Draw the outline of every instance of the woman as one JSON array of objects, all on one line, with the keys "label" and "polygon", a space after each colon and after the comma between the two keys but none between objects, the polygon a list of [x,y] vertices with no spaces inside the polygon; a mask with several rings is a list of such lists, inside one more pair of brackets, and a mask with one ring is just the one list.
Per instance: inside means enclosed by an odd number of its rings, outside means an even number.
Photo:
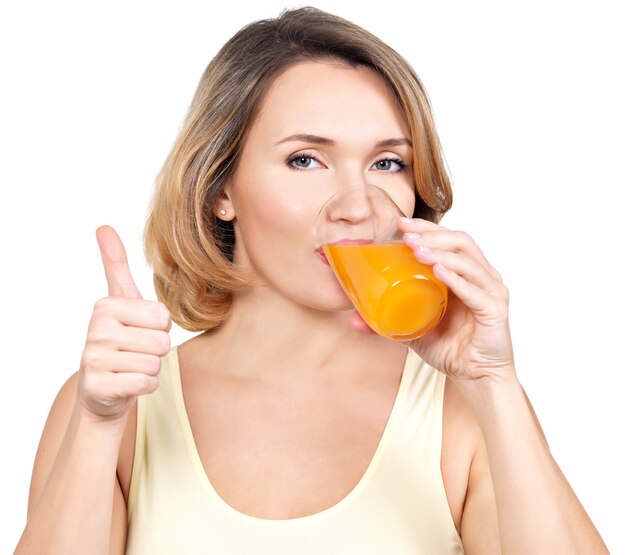
[{"label": "woman", "polygon": [[[467,234],[448,230],[437,223],[451,205],[451,192],[426,96],[410,66],[383,42],[346,21],[312,9],[300,9],[243,28],[223,48],[205,71],[180,136],[162,170],[144,240],[161,304],[142,299],[132,280],[121,241],[110,227],[97,232],[110,294],[96,303],[79,372],[61,389],[44,430],[32,479],[28,522],[16,553],[255,553],[477,553],[605,553],[604,544],[552,457],[516,374],[508,323],[508,293],[499,276]],[[384,188],[408,216],[400,225],[404,242],[450,289],[447,314],[435,330],[408,345],[380,338],[353,312],[327,265],[316,255],[315,218],[325,198],[340,187],[368,183]],[[170,318],[186,329],[204,332],[172,350],[169,343]]]}]

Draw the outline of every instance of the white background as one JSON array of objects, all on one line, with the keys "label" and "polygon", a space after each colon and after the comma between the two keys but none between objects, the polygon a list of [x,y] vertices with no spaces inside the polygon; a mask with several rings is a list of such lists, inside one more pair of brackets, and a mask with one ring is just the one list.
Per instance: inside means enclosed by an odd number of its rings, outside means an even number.
[{"label": "white background", "polygon": [[[554,455],[613,553],[626,553],[623,531],[624,477],[625,294],[624,231],[625,142],[624,23],[616,2],[438,2],[384,3],[378,6],[323,0],[315,5],[348,18],[379,35],[412,63],[430,94],[446,158],[454,181],[455,203],[442,225],[469,231],[504,278],[511,292],[511,323],[519,375],[539,415]],[[222,44],[246,22],[276,15],[287,3],[265,0],[261,6],[230,0],[217,9],[209,2],[68,2],[14,2],[0,11],[1,100],[0,104],[1,210],[2,382],[0,481],[0,553],[12,552],[23,529],[32,461],[49,407],[64,380],[77,369],[93,304],[107,292],[93,230],[103,223],[113,224],[125,242],[135,278],[145,298],[155,298],[149,271],[142,257],[141,236],[154,178],[169,150],[204,67]],[[175,330],[174,344],[189,335]]]}]

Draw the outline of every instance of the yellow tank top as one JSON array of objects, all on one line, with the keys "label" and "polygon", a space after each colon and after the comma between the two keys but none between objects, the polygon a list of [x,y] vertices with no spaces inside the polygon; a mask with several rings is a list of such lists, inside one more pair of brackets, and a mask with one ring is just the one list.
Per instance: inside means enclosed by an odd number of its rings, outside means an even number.
[{"label": "yellow tank top", "polygon": [[155,393],[139,398],[136,444],[128,504],[128,536],[126,553],[131,555],[218,554],[306,554],[451,555],[464,552],[449,509],[440,468],[443,396],[445,376],[424,363],[412,350],[408,351],[397,396],[381,439],[367,470],[352,491],[334,506],[315,514],[289,520],[268,520],[247,515],[234,509],[219,496],[206,475],[195,444],[184,403],[176,347],[162,361],[160,388]]}]

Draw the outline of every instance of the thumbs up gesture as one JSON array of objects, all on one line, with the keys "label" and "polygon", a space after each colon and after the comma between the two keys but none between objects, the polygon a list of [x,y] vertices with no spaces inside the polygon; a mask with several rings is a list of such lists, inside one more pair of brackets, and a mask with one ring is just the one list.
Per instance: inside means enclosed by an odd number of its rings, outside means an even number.
[{"label": "thumbs up gesture", "polygon": [[114,229],[108,226],[97,228],[96,233],[108,285],[108,296],[97,301],[94,308],[78,375],[78,397],[84,409],[99,419],[114,419],[124,417],[137,396],[155,391],[159,384],[160,358],[169,352],[171,320],[168,309],[161,303],[142,299],[131,275],[123,244]]}]

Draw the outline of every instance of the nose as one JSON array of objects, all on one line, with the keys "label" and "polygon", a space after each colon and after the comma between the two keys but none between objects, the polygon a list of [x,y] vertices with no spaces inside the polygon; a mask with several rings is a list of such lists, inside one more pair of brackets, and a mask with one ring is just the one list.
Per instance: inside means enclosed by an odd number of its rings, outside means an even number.
[{"label": "nose", "polygon": [[331,199],[328,203],[326,210],[328,219],[334,222],[342,222],[356,224],[370,219],[375,212],[374,199],[371,194],[369,185],[365,184],[348,187],[339,190]]}]

